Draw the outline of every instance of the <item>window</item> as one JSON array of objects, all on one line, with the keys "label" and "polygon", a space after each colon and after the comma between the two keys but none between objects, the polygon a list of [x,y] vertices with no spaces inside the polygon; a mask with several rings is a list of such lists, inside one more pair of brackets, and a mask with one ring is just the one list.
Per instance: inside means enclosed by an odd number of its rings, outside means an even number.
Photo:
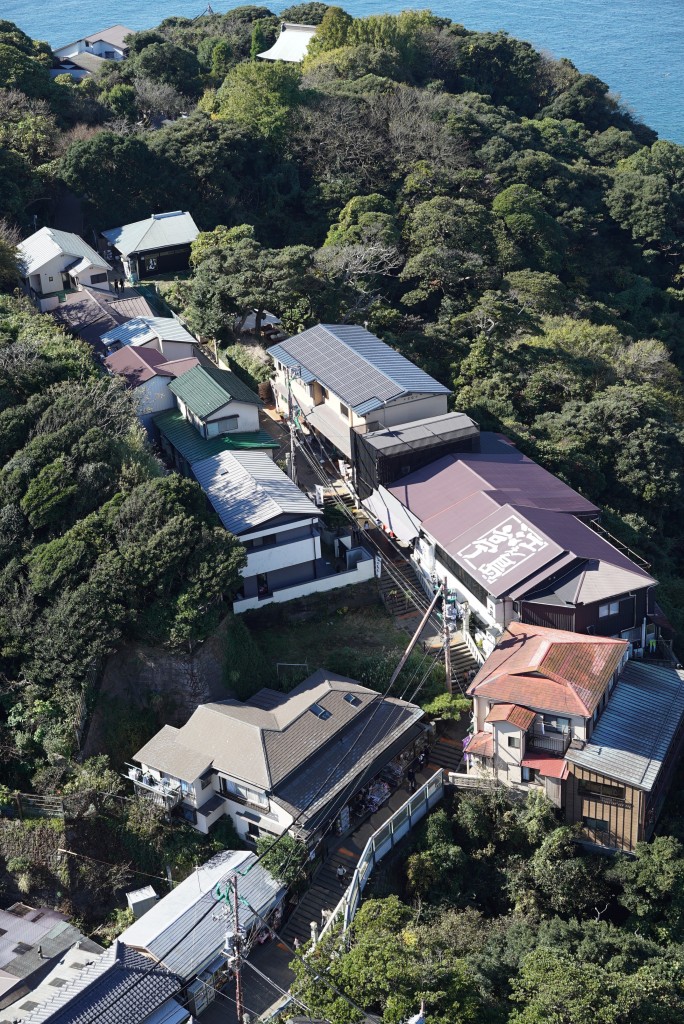
[{"label": "window", "polygon": [[625,787],[584,780],[580,780],[578,784],[578,793],[584,796],[597,799],[606,798],[618,800],[624,800],[626,793]]},{"label": "window", "polygon": [[341,403],[340,404],[340,412],[342,416],[348,418],[349,416],[349,410],[347,406]]},{"label": "window", "polygon": [[206,426],[208,439],[222,434],[233,432],[238,428],[239,416],[228,416],[215,421],[208,422]]},{"label": "window", "polygon": [[599,605],[599,618],[607,617],[619,614],[619,601],[613,601]]},{"label": "window", "polygon": [[539,770],[524,766],[522,768],[522,781],[527,782],[535,782],[539,781]]},{"label": "window", "polygon": [[323,386],[321,386],[321,390],[323,398],[327,400],[329,397],[329,392],[327,388]]},{"label": "window", "polygon": [[609,822],[603,819],[599,819],[587,816],[583,816],[582,820],[585,827],[598,833],[607,833],[609,830]]},{"label": "window", "polygon": [[269,535],[262,537],[254,538],[245,545],[245,546],[253,548],[269,547],[277,545],[277,535]]},{"label": "window", "polygon": [[318,703],[314,703],[309,709],[317,717],[322,720],[326,720],[331,717],[331,712],[323,707]]},{"label": "window", "polygon": [[92,284],[103,283],[107,281],[107,273],[101,273],[99,274],[92,274],[90,279]]},{"label": "window", "polygon": [[48,279],[49,282],[53,282],[53,280],[54,280],[52,276],[49,276]]},{"label": "window", "polygon": [[541,717],[543,722],[544,730],[548,732],[559,733],[568,733],[570,726],[570,719],[553,715],[543,714]]},{"label": "window", "polygon": [[153,271],[157,269],[157,257],[148,257],[146,261],[146,266],[148,271]]},{"label": "window", "polygon": [[257,839],[260,835],[260,831],[258,826],[253,823],[249,823],[247,829],[247,835],[253,839]]},{"label": "window", "polygon": [[355,707],[361,703],[360,698],[354,694],[348,693],[344,695],[344,700],[351,705]]},{"label": "window", "polygon": [[17,955],[23,955],[31,951],[33,947],[29,944],[22,942],[20,942],[14,947],[13,952]]},{"label": "window", "polygon": [[521,741],[519,736],[514,734],[507,737],[507,744],[509,748],[519,749],[521,746]]},{"label": "window", "polygon": [[235,797],[245,802],[256,806],[268,810],[270,806],[268,798],[265,793],[256,790],[248,786],[236,782],[221,776],[221,789],[224,795]]}]

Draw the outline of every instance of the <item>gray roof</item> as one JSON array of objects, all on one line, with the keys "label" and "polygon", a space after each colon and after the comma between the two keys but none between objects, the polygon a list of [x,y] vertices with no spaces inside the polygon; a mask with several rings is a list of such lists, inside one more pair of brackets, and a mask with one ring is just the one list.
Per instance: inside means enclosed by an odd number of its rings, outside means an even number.
[{"label": "gray roof", "polygon": [[185,746],[179,739],[179,729],[166,724],[136,754],[134,759],[142,764],[184,781],[193,781],[200,777],[211,764],[211,755],[205,751]]},{"label": "gray roof", "polygon": [[[73,976],[55,988],[52,997],[22,1017],[22,1024],[92,1024],[140,1024],[161,1005],[181,989],[180,980],[162,965],[153,963],[149,958],[124,945],[118,939],[101,957],[84,956],[80,970],[73,970]],[[31,1001],[30,996],[17,1005],[21,1010],[22,1003]]]},{"label": "gray roof", "polygon": [[[247,851],[223,851],[201,866],[121,934],[120,941],[144,951],[186,981],[192,978],[223,948],[227,921],[213,894],[217,886],[224,886],[237,873],[242,907],[240,915],[242,928],[248,930],[281,901],[285,888],[273,878],[261,864],[255,864],[256,855]],[[255,909],[257,916],[249,910],[247,904]]]},{"label": "gray roof", "polygon": [[106,59],[94,53],[83,51],[84,52],[58,58],[62,65],[71,65],[76,68],[79,68],[92,74],[96,74],[108,63]]},{"label": "gray roof", "polygon": [[77,262],[85,259],[93,266],[107,270],[111,269],[110,265],[90,246],[76,234],[47,227],[43,227],[23,241],[19,243],[17,247],[21,269],[24,276],[34,273],[58,256],[72,256]]},{"label": "gray roof", "polygon": [[530,603],[551,604],[566,606],[594,603],[616,598],[623,594],[627,594],[644,587],[648,582],[637,568],[633,571],[601,559],[591,559],[578,565],[574,561],[570,564],[566,573],[552,583],[529,594],[531,582],[524,588],[529,592],[524,599]]},{"label": "gray roof", "polygon": [[192,243],[200,232],[190,214],[181,211],[154,214],[147,219],[104,231],[102,235],[121,253],[126,256],[133,253],[150,251]]},{"label": "gray roof", "polygon": [[128,320],[102,335],[101,340],[106,347],[118,342],[123,346],[131,345],[137,347],[155,339],[169,341],[183,342],[194,345],[199,345],[197,339],[188,332],[179,321],[172,317],[145,317],[141,316]]},{"label": "gray roof", "polygon": [[358,414],[363,415],[380,408],[393,400],[412,394],[449,395],[450,391],[363,327],[351,325],[328,325],[320,324],[273,346],[268,351],[272,357],[297,373],[305,384],[316,380],[331,391]]},{"label": "gray roof", "polygon": [[[374,757],[398,728],[400,733],[421,715],[420,709],[401,701],[383,700],[379,694],[345,677],[320,669],[288,694],[264,688],[245,703],[231,700],[200,705],[186,724],[176,731],[177,751],[164,746],[166,773],[192,783],[200,773],[183,776],[188,750],[200,752],[205,759],[210,758],[214,768],[232,777],[271,792],[295,808],[314,784],[319,785],[330,768],[350,746],[351,737],[357,737],[348,763],[342,763],[343,775],[364,757]],[[134,755],[135,760],[155,768],[160,767],[151,758],[153,740]],[[373,729],[364,733],[362,745],[355,729],[361,729],[371,708],[374,712]],[[322,718],[310,710],[316,704],[331,714]],[[175,738],[167,731],[165,743]],[[345,698],[351,694],[356,698],[353,703]]]},{"label": "gray roof", "polygon": [[679,728],[684,712],[684,672],[673,667],[655,665],[633,660],[628,663],[595,728],[591,738],[582,750],[569,749],[565,755],[568,762],[638,789],[649,791],[653,788]]},{"label": "gray roof", "polygon": [[260,451],[223,451],[211,457],[194,463],[191,470],[226,529],[239,536],[253,529],[258,528],[283,515],[320,518],[322,512],[299,489],[274,462],[267,453]]},{"label": "gray roof", "polygon": [[385,427],[363,434],[364,440],[383,455],[390,456],[407,451],[412,451],[426,446],[433,447],[438,440],[445,442],[463,437],[476,436],[480,433],[477,424],[469,417],[461,413],[454,412],[389,427]]},{"label": "gray roof", "polygon": [[117,24],[89,34],[80,39],[68,44],[62,44],[53,51],[57,53],[61,50],[71,47],[82,41],[88,42],[92,44],[101,41],[108,43],[120,48],[125,48],[124,39],[129,35],[133,34],[133,30],[121,24]]}]

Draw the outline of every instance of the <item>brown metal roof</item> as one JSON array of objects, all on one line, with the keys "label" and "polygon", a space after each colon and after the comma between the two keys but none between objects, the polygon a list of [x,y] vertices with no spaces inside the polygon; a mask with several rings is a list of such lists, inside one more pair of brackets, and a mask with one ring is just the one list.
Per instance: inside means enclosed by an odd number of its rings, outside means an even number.
[{"label": "brown metal roof", "polygon": [[485,696],[499,700],[545,710],[590,717],[622,660],[628,647],[627,641],[584,635],[514,622],[507,627],[494,650],[480,670],[468,690],[469,695]]},{"label": "brown metal roof", "polygon": [[487,723],[504,722],[508,722],[525,732],[536,719],[536,712],[516,704],[506,703],[500,703],[492,706],[485,720]]}]

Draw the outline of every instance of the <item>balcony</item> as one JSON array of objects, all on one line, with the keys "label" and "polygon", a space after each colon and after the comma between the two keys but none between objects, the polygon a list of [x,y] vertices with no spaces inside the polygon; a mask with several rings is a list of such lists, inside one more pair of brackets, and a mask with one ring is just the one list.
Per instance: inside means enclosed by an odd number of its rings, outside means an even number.
[{"label": "balcony", "polygon": [[564,756],[570,744],[572,737],[570,730],[565,730],[561,732],[554,732],[547,729],[543,732],[536,726],[526,734],[526,749],[533,751],[544,752],[561,757]]},{"label": "balcony", "polygon": [[129,764],[126,777],[133,782],[137,795],[142,795],[150,798],[156,803],[165,807],[170,810],[178,805],[183,797],[181,781],[172,779],[157,779],[149,773]]}]

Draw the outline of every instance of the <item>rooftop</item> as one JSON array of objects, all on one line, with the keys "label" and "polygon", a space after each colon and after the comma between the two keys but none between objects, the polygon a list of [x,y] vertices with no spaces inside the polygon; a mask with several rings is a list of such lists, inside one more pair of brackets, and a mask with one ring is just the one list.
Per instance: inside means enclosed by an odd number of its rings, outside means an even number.
[{"label": "rooftop", "polygon": [[584,565],[586,587],[578,593],[582,600],[596,600],[595,594],[617,585],[617,593],[624,593],[624,573],[629,574],[630,588],[650,586],[655,582],[650,575],[581,520],[597,518],[600,509],[512,446],[495,445],[490,454],[487,434],[481,434],[484,453],[452,453],[404,477],[387,489],[410,512],[414,526],[410,527],[416,537],[421,526],[476,581],[494,597],[509,596],[515,600],[545,585],[552,574],[556,578],[591,560],[622,571],[605,574],[599,586],[592,587],[592,567]]},{"label": "rooftop", "polygon": [[279,443],[266,431],[262,429],[258,431],[220,435],[214,438],[206,439],[183,417],[179,410],[173,409],[157,414],[154,418],[154,422],[159,431],[191,466],[198,462],[205,460],[224,451],[255,451],[280,448]]},{"label": "rooftop", "polygon": [[620,666],[629,646],[628,641],[576,634],[571,632],[512,622],[503,633],[496,646],[468,688],[468,694],[566,715],[591,716],[614,674]]},{"label": "rooftop", "polygon": [[147,219],[103,231],[102,235],[125,257],[133,253],[151,251],[179,245],[191,244],[200,233],[190,213],[181,211],[154,214]]},{"label": "rooftop", "polygon": [[82,955],[79,960],[72,958],[66,972],[60,964],[52,973],[56,982],[52,989],[53,996],[34,1007],[27,1007],[26,1003],[35,1003],[29,997],[18,1004],[19,1009],[30,1009],[21,1019],[23,1024],[91,1024],[141,1024],[160,1006],[181,989],[180,980],[160,964],[155,964],[147,957],[117,941],[102,956]]},{"label": "rooftop", "polygon": [[591,737],[582,750],[570,749],[565,753],[568,762],[622,783],[648,792],[653,789],[664,761],[679,729],[684,713],[684,672],[669,666],[658,666],[632,659],[627,665],[601,716]]},{"label": "rooftop", "polygon": [[319,324],[270,348],[269,354],[287,367],[294,370],[305,384],[315,380],[331,390],[334,394],[361,416],[380,408],[393,400],[412,394],[449,395],[450,391],[363,327],[351,325],[329,325]]},{"label": "rooftop", "polygon": [[506,722],[511,724],[524,731],[528,729],[536,719],[536,713],[519,705],[507,703],[500,703],[492,706],[485,720],[487,723]]},{"label": "rooftop", "polygon": [[111,271],[110,265],[90,246],[76,234],[47,227],[43,227],[17,245],[22,275],[27,276],[36,272],[56,257],[69,256],[79,262],[85,259],[85,264]]},{"label": "rooftop", "polygon": [[464,437],[479,435],[478,425],[469,417],[461,413],[453,412],[442,415],[431,417],[391,427],[386,427],[363,434],[365,442],[384,455],[390,457],[408,451],[412,451],[425,447],[434,447],[438,441],[446,442]]},{"label": "rooftop", "polygon": [[119,48],[124,48],[124,39],[129,35],[134,34],[132,30],[121,24],[116,24],[93,33],[71,43],[60,45],[55,52],[66,49],[82,41],[91,43],[92,44],[101,41],[109,43]]},{"label": "rooftop", "polygon": [[[293,806],[303,797],[302,792],[312,784],[319,789],[332,760],[346,771],[357,764],[364,755],[376,752],[376,744],[385,742],[396,728],[403,733],[421,714],[420,710],[402,701],[388,699],[352,680],[320,669],[287,695],[265,687],[245,703],[230,700],[200,705],[185,725],[172,732],[168,725],[135,754],[135,760],[192,782],[209,766],[204,762],[211,761],[215,770],[269,792],[283,792],[283,799]],[[348,740],[357,724],[362,733],[371,707],[375,711],[373,731],[356,735],[352,750]],[[350,755],[348,765],[339,756],[344,751]],[[189,763],[188,751],[194,752],[197,762]],[[329,745],[335,740],[334,757]],[[183,774],[189,769],[197,774]]]},{"label": "rooftop", "polygon": [[177,381],[171,386],[171,390],[196,415],[201,418],[208,417],[233,401],[250,404],[262,407],[263,403],[256,393],[231,370],[202,365],[197,367]]},{"label": "rooftop", "polygon": [[120,324],[101,336],[102,343],[108,347],[116,343],[122,346],[141,346],[152,340],[171,341],[181,342],[198,346],[198,340],[186,330],[179,321],[172,317],[137,316]]},{"label": "rooftop", "polygon": [[306,55],[309,43],[317,31],[317,26],[304,25],[282,22],[280,35],[272,47],[268,50],[258,54],[259,58],[267,60],[280,60],[291,62],[301,63]]},{"label": "rooftop", "polygon": [[82,69],[92,74],[96,74],[105,66],[107,62],[105,58],[93,53],[86,51],[64,56],[59,58],[61,65],[73,65],[73,67]]},{"label": "rooftop", "polygon": [[155,376],[174,378],[188,371],[198,364],[198,360],[194,357],[170,361],[154,349],[126,346],[104,359],[104,364],[109,371],[123,376],[130,387],[137,387]]},{"label": "rooftop", "polygon": [[226,529],[239,536],[285,515],[320,519],[321,511],[289,478],[265,451],[225,451],[192,465],[193,473]]},{"label": "rooftop", "polygon": [[130,946],[143,950],[185,980],[192,978],[224,944],[227,921],[222,913],[216,913],[217,904],[213,893],[218,885],[224,887],[230,878],[238,873],[242,908],[240,914],[242,927],[247,931],[259,919],[248,909],[247,904],[260,915],[265,915],[284,896],[284,888],[257,861],[254,853],[243,851],[222,851],[197,869],[121,934],[120,940]]}]

